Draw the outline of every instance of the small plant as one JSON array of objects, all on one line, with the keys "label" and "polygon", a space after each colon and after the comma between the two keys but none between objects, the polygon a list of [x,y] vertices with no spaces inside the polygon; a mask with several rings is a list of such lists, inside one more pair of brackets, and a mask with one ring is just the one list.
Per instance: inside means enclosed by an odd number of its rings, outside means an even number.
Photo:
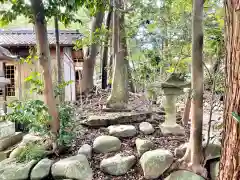
[{"label": "small plant", "polygon": [[60,130],[58,139],[58,143],[59,145],[68,146],[72,141],[75,136],[75,134],[73,130],[74,126],[73,118],[74,114],[73,108],[69,105],[69,104],[65,103],[58,106],[59,110],[60,126]]},{"label": "small plant", "polygon": [[47,155],[45,149],[42,145],[34,143],[30,143],[28,144],[22,149],[21,150],[21,151],[17,157],[18,158],[16,158],[18,162],[28,162],[32,160],[36,160],[38,161],[42,159]]}]

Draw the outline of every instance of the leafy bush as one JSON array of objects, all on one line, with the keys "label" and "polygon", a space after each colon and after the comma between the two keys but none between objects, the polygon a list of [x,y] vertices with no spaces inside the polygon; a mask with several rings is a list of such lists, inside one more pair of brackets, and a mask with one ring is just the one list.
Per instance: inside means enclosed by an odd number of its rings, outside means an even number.
[{"label": "leafy bush", "polygon": [[[13,109],[13,112],[6,115],[7,120],[24,124],[28,126],[29,130],[40,134],[50,136],[49,123],[50,125],[51,117],[48,112],[48,109],[42,100],[28,100],[26,101],[15,101],[8,105]],[[73,109],[69,104],[65,103],[62,104],[58,106],[60,122],[60,128],[58,140],[59,145],[61,145],[65,146],[70,143],[74,137],[74,134],[73,130],[74,126],[73,117],[74,114]]]},{"label": "leafy bush", "polygon": [[20,101],[16,100],[7,105],[13,110],[12,113],[10,113],[6,115],[6,119],[15,122],[23,124],[27,126],[27,128],[40,133],[44,133],[44,134],[49,132],[48,124],[51,119],[51,117],[48,113],[48,109],[45,105],[43,101],[39,100],[34,100]]},{"label": "leafy bush", "polygon": [[36,160],[38,161],[42,159],[46,156],[46,152],[43,146],[39,144],[31,143],[27,144],[23,149],[22,148],[20,153],[16,158],[18,162],[28,162],[32,160]]}]

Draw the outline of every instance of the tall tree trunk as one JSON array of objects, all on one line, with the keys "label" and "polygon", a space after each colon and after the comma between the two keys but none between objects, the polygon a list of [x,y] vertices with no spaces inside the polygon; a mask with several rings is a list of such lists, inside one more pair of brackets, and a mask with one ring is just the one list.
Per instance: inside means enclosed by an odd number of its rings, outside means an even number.
[{"label": "tall tree trunk", "polygon": [[202,23],[203,15],[203,8],[204,0],[194,0],[193,3],[193,14],[192,25],[193,23],[192,32],[192,90],[193,94],[192,105],[192,110],[193,110],[192,114],[191,133],[192,138],[191,147],[191,163],[193,167],[193,170],[196,166],[197,170],[201,165],[203,156],[202,145],[202,132],[203,110],[203,56],[203,27]]},{"label": "tall tree trunk", "polygon": [[240,78],[239,68],[240,64],[240,58],[239,54],[240,42],[239,35],[240,37],[240,1],[235,1],[235,3],[231,0],[225,0],[224,4],[225,6],[225,30],[226,56],[225,60],[226,70],[226,94],[224,99],[225,103],[224,118],[224,128],[222,145],[223,145],[220,165],[219,180],[240,180],[240,156],[239,152],[240,148],[240,123],[233,118],[232,113],[234,112],[240,115],[240,92],[239,94],[240,86],[239,80]]},{"label": "tall tree trunk", "polygon": [[[81,93],[86,93],[91,89],[94,87],[94,79],[93,81],[95,63],[99,45],[98,43],[92,43],[90,46],[87,56],[87,57],[84,58],[83,67],[82,77],[81,84]],[[100,29],[102,25],[104,14],[104,12],[100,11],[96,13],[95,17],[92,17],[90,38],[93,40],[95,31],[98,29]]]},{"label": "tall tree trunk", "polygon": [[114,68],[113,75],[112,89],[110,97],[108,99],[107,103],[107,107],[117,109],[125,109],[128,101],[128,81],[127,64],[125,58],[126,53],[125,52],[125,45],[124,41],[125,36],[124,32],[124,14],[120,15],[118,11],[115,9],[118,9],[123,6],[123,4],[122,0],[118,1],[119,0],[115,0],[114,2],[113,21],[113,51],[114,59],[113,64]]},{"label": "tall tree trunk", "polygon": [[[109,41],[109,35],[111,34],[107,33],[105,38],[104,47],[103,53],[102,66],[102,89],[106,89],[107,87],[107,67],[108,57],[109,43],[108,45]],[[107,16],[106,24],[106,28],[109,32],[111,20],[112,14],[112,8],[110,8],[110,9]]]},{"label": "tall tree trunk", "polygon": [[[62,70],[61,57],[60,50],[59,35],[59,29],[58,18],[56,17],[54,18],[55,24],[55,29],[56,45],[56,57],[57,63],[58,69],[57,67],[58,71],[57,73],[58,75],[58,84],[61,84],[62,82]],[[61,103],[64,99],[64,94],[63,94],[61,95],[60,95],[59,99]]]},{"label": "tall tree trunk", "polygon": [[53,150],[56,150],[56,145],[58,134],[59,134],[60,124],[59,118],[53,91],[52,74],[50,68],[50,53],[48,40],[47,33],[47,27],[46,23],[45,18],[44,8],[42,0],[31,0],[32,7],[34,18],[36,37],[37,41],[38,51],[40,63],[43,69],[44,85],[44,100],[45,102],[48,107],[49,113],[50,114],[52,118],[51,124],[51,132],[53,136],[54,144]]},{"label": "tall tree trunk", "polygon": [[193,171],[203,176],[207,176],[206,171],[202,166],[203,160],[202,135],[203,110],[203,29],[202,25],[203,13],[203,8],[204,0],[194,0],[193,3],[192,27],[192,93],[191,116],[191,130],[190,135],[189,146],[182,160],[189,161],[190,166]]}]

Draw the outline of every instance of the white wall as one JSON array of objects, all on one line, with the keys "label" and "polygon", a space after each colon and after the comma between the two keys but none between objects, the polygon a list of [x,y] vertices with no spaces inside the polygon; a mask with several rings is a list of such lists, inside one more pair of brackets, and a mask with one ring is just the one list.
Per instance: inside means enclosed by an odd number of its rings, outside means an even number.
[{"label": "white wall", "polygon": [[66,47],[64,48],[63,49],[63,63],[64,77],[64,81],[68,81],[73,80],[74,82],[69,85],[65,87],[65,101],[74,101],[76,100],[76,96],[75,79],[75,72],[74,65],[72,59],[72,57],[71,48]]}]

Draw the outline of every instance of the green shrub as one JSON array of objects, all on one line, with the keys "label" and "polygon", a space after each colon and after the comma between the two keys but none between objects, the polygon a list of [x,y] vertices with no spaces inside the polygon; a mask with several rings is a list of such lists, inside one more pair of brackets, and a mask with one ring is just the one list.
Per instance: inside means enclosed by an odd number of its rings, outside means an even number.
[{"label": "green shrub", "polygon": [[[15,101],[8,105],[13,109],[13,112],[6,115],[7,120],[24,124],[29,128],[29,130],[37,133],[42,135],[51,136],[50,133],[49,124],[51,120],[51,117],[48,112],[48,108],[45,105],[43,101],[39,100],[29,100],[25,101]],[[58,140],[58,144],[60,145],[67,146],[67,144],[70,144],[74,137],[74,130],[73,132],[74,125],[73,118],[74,114],[74,110],[69,104],[65,103],[58,105],[59,116],[60,122],[60,128]]]}]

